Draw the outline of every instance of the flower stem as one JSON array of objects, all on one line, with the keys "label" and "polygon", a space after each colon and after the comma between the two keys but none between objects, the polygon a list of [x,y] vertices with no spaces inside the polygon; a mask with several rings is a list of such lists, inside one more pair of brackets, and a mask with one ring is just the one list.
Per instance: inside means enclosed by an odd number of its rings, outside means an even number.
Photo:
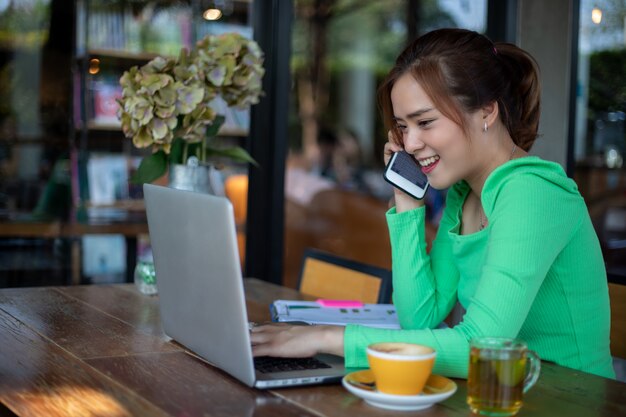
[{"label": "flower stem", "polygon": [[188,143],[186,142],[185,141],[183,149],[183,153],[182,164],[185,165],[186,165],[186,163],[188,155]]}]

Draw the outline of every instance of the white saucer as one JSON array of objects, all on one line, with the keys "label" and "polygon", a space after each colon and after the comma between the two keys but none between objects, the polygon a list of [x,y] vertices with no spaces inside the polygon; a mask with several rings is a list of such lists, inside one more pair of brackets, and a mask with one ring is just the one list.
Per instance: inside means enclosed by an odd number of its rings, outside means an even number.
[{"label": "white saucer", "polygon": [[342,380],[343,386],[350,392],[366,401],[370,405],[385,409],[405,411],[426,409],[437,403],[445,400],[455,393],[457,389],[456,383],[450,379],[437,375],[431,375],[428,380],[423,392],[418,395],[394,395],[381,393],[376,391],[374,376],[370,370],[364,370],[347,374]]}]

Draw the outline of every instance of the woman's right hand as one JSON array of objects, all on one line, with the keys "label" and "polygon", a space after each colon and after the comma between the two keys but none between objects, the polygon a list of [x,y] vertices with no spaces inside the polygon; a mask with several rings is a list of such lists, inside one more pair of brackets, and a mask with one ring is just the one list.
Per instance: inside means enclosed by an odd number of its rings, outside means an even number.
[{"label": "woman's right hand", "polygon": [[252,327],[250,331],[250,337],[252,345],[253,356],[299,357],[310,357],[320,353],[330,353],[343,357],[343,340],[344,326],[316,325],[307,326],[284,323],[270,323]]},{"label": "woman's right hand", "polygon": [[[414,209],[424,205],[424,200],[417,200],[411,196],[394,186],[393,188],[394,192],[394,201],[392,205],[395,205],[396,209],[396,213],[398,213]],[[391,157],[395,152],[404,151],[403,147],[396,142],[393,137],[393,133],[389,130],[388,135],[388,141],[384,147],[384,160],[385,166],[388,164]]]},{"label": "woman's right hand", "polygon": [[401,145],[394,141],[393,134],[391,131],[388,131],[388,140],[384,147],[384,161],[385,167],[389,162],[392,155],[396,152],[404,150]]}]

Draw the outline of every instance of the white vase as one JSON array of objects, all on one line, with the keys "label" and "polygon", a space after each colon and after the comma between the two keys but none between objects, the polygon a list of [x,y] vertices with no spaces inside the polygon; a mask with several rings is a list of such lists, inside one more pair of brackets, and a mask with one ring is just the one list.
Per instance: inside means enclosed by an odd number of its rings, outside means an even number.
[{"label": "white vase", "polygon": [[222,196],[224,195],[224,188],[223,181],[219,172],[213,166],[200,164],[192,162],[186,165],[180,164],[171,164],[169,168],[169,187],[178,189],[212,194]]}]

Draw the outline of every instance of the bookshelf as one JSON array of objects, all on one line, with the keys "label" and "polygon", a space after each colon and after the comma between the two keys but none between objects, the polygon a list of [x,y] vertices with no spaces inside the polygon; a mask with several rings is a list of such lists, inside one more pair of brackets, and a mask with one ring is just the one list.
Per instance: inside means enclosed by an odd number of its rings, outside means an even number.
[{"label": "bookshelf", "polygon": [[[81,178],[81,172],[86,172],[92,153],[114,152],[123,154],[130,159],[145,156],[149,150],[134,149],[130,140],[123,136],[117,114],[117,100],[122,94],[119,79],[123,72],[133,66],[141,66],[157,56],[174,57],[178,55],[181,48],[189,48],[199,39],[206,35],[236,31],[248,37],[252,37],[250,18],[252,4],[250,0],[238,0],[226,3],[223,17],[218,21],[207,22],[202,16],[201,2],[186,0],[78,0],[76,4],[76,30],[73,90],[74,153],[75,182],[78,186],[73,195],[74,205],[85,207],[92,206],[88,180]],[[213,107],[226,116],[226,121],[219,133],[225,142],[240,144],[248,136],[250,112],[231,109],[218,100]],[[130,168],[137,161],[130,161]]]},{"label": "bookshelf", "polygon": [[[128,180],[142,157],[149,153],[151,149],[136,149],[130,139],[124,137],[117,115],[117,99],[123,94],[118,80],[124,72],[134,66],[142,66],[157,56],[176,57],[182,47],[189,48],[205,35],[236,31],[252,38],[250,18],[252,4],[250,0],[237,0],[225,3],[231,7],[219,21],[208,22],[202,18],[201,2],[194,0],[77,0],[75,14],[75,40],[72,68],[72,117],[73,131],[71,139],[72,215],[72,235],[87,233],[122,234],[126,240],[127,278],[132,275],[138,239],[147,232],[141,186],[130,184]],[[243,145],[248,135],[250,119],[249,112],[231,109],[218,101],[213,104],[218,112],[226,115],[226,121],[219,133],[220,140],[228,144]],[[90,254],[83,253],[81,258],[88,259]]]},{"label": "bookshelf", "polygon": [[[87,256],[84,236],[99,235],[122,237],[126,246],[127,272],[131,274],[137,252],[129,249],[141,245],[142,236],[147,232],[141,187],[127,182],[141,157],[151,150],[138,150],[124,137],[115,113],[115,102],[120,74],[134,65],[142,65],[157,56],[176,56],[181,46],[190,46],[205,35],[236,31],[251,37],[252,2],[241,0],[223,2],[232,8],[217,22],[202,20],[201,0],[52,0],[3,2],[10,6],[0,10],[0,188],[0,286],[47,285],[88,282],[84,265]],[[243,146],[248,135],[247,113],[230,115],[232,120],[220,132],[221,139],[229,145]],[[89,169],[95,177],[117,177],[100,184],[98,199],[92,201]]]}]

